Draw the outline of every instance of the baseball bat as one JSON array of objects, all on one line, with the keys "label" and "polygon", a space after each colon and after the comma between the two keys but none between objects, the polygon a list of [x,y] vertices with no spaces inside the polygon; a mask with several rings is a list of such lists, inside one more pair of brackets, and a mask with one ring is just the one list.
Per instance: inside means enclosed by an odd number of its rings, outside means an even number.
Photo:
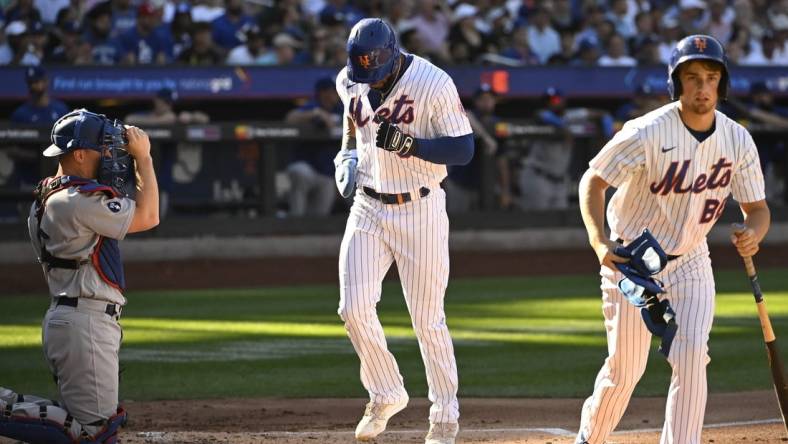
[{"label": "baseball bat", "polygon": [[776,339],[762,294],[755,267],[752,257],[743,257],[746,272],[750,280],[764,338],[774,387],[784,425],[788,433],[788,423],[786,423],[786,414],[788,411],[788,387],[784,375],[783,365],[777,345]]}]

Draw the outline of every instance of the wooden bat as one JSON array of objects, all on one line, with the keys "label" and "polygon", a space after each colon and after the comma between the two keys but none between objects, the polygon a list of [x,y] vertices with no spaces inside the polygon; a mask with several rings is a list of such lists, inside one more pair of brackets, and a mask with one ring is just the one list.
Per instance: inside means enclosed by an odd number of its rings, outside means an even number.
[{"label": "wooden bat", "polygon": [[784,375],[783,365],[776,342],[776,338],[771,323],[763,297],[752,257],[743,257],[745,268],[751,284],[766,346],[773,383],[784,425],[788,433],[788,423],[786,423],[786,413],[788,413],[788,387]]}]

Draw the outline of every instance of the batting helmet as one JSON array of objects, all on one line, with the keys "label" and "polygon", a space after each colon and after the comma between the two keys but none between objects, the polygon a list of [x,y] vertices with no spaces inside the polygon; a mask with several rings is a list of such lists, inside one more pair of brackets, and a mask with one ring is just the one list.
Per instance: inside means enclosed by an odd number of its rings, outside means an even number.
[{"label": "batting helmet", "polygon": [[719,98],[722,100],[726,99],[729,87],[729,76],[725,52],[722,44],[716,38],[706,35],[691,35],[680,40],[672,52],[668,70],[669,77],[667,82],[670,96],[672,100],[676,100],[680,97],[682,90],[680,81],[678,75],[678,67],[683,63],[693,60],[707,60],[719,63],[722,67],[722,76],[719,83],[718,92]]},{"label": "batting helmet", "polygon": [[360,21],[351,29],[347,43],[347,51],[348,55],[347,68],[348,78],[352,81],[358,83],[377,83],[393,71],[395,63],[400,52],[397,42],[395,31],[383,20],[375,18],[368,18]]}]

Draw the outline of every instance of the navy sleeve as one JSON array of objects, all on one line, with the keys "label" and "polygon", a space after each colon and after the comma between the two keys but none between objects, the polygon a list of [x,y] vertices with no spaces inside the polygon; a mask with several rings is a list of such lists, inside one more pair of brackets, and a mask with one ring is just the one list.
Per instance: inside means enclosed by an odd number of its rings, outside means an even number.
[{"label": "navy sleeve", "polygon": [[467,165],[471,160],[474,153],[474,141],[473,134],[467,134],[459,137],[442,137],[434,139],[418,139],[414,156],[427,161],[438,164],[453,165]]}]

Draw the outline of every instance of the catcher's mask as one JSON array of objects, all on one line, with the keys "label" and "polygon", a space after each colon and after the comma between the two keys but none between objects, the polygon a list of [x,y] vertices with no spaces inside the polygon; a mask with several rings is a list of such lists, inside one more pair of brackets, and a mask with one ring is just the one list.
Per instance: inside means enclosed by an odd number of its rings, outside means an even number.
[{"label": "catcher's mask", "polygon": [[97,182],[114,187],[117,192],[126,197],[134,198],[136,189],[136,178],[133,159],[127,149],[127,140],[123,123],[116,119],[109,119],[104,115],[91,112],[85,109],[79,109],[66,114],[55,122],[51,135],[52,144],[42,154],[47,157],[59,156],[77,149],[89,149],[97,151],[102,155],[97,174]]}]

